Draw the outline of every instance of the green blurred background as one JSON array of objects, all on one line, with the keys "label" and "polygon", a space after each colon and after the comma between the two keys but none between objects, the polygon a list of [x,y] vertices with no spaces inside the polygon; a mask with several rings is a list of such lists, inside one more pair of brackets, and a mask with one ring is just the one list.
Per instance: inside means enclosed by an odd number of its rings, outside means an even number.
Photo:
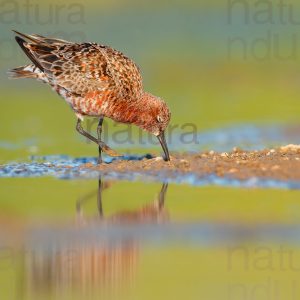
[{"label": "green blurred background", "polygon": [[[109,45],[124,52],[138,63],[143,73],[145,89],[165,99],[170,106],[172,113],[172,123],[181,126],[186,123],[194,123],[199,131],[241,123],[297,123],[300,111],[299,92],[300,18],[299,14],[300,4],[296,1],[285,1],[284,6],[280,6],[280,1],[184,1],[146,1],[87,1],[80,3],[69,1],[62,4],[58,1],[42,1],[2,1],[0,18],[1,26],[0,55],[1,77],[1,160],[25,158],[30,154],[49,154],[66,153],[72,155],[96,155],[94,147],[83,142],[74,129],[75,117],[69,108],[50,88],[32,80],[9,81],[5,72],[10,68],[28,63],[28,60],[14,41],[13,29],[28,33],[37,33],[52,36],[56,36],[75,41],[93,41]],[[108,122],[111,131],[123,129],[122,125],[118,125]],[[130,149],[140,149],[137,144]]]},{"label": "green blurred background", "polygon": [[[98,152],[94,145],[86,143],[75,130],[75,116],[66,103],[46,86],[33,80],[7,80],[7,69],[28,63],[27,59],[15,42],[11,28],[23,32],[54,36],[75,41],[91,41],[107,44],[123,52],[135,60],[142,70],[146,90],[165,99],[172,110],[172,124],[194,123],[199,131],[246,123],[257,124],[298,124],[300,112],[300,3],[295,0],[285,1],[283,7],[281,1],[191,1],[95,1],[87,0],[83,2],[61,1],[8,0],[0,2],[0,76],[1,92],[0,163],[25,160],[31,155],[66,154],[73,156],[95,156]],[[130,285],[126,286],[125,292],[118,286],[110,285],[86,291],[87,282],[77,286],[87,299],[91,292],[97,300],[101,292],[108,291],[107,300],[115,297],[108,293],[114,288],[122,294],[115,299],[197,299],[295,299],[292,284],[298,280],[298,273],[291,269],[280,269],[278,251],[281,241],[262,240],[252,235],[239,238],[236,243],[249,250],[250,269],[243,268],[243,256],[236,255],[233,270],[228,270],[227,249],[237,244],[228,241],[221,244],[195,246],[182,244],[140,245],[136,270]],[[33,270],[23,260],[27,250],[25,230],[30,224],[49,226],[61,226],[73,224],[76,214],[76,200],[97,188],[97,181],[74,180],[66,181],[49,178],[1,179],[0,207],[1,237],[8,237],[7,247],[13,254],[0,247],[0,286],[4,299],[70,299],[83,298],[81,294],[71,296],[74,291],[67,285],[57,294],[57,282],[46,282],[54,291],[47,293],[49,287],[45,287],[42,298],[30,284]],[[280,227],[300,224],[299,191],[269,190],[250,190],[209,187],[205,188],[171,185],[166,203],[171,222],[206,222],[212,224],[232,224],[238,228],[243,225],[253,229],[258,224],[273,224]],[[123,210],[137,210],[154,199],[161,185],[121,182],[105,192],[105,211],[108,216]],[[252,265],[257,259],[257,247],[266,247],[274,263],[272,267],[261,270]],[[251,292],[262,284],[269,284],[274,289],[274,281],[281,294],[276,298],[273,293],[267,298],[264,292],[251,297]],[[84,207],[87,218],[96,215],[95,198]],[[285,244],[299,258],[299,243]],[[239,283],[243,288],[231,297],[229,287]],[[106,121],[111,133],[125,126]],[[124,151],[145,151],[137,143]]]}]

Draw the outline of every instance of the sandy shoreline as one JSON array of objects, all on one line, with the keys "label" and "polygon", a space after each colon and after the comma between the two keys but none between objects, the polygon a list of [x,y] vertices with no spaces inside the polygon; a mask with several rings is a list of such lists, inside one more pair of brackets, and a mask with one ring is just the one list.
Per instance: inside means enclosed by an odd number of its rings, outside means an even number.
[{"label": "sandy shoreline", "polygon": [[289,145],[278,148],[267,149],[260,151],[246,151],[239,149],[234,149],[230,152],[217,153],[213,151],[200,153],[188,154],[190,153],[175,154],[171,155],[171,162],[164,162],[160,157],[138,161],[117,160],[110,163],[97,166],[90,163],[82,165],[80,168],[96,170],[106,173],[114,172],[119,173],[147,173],[153,174],[161,172],[166,176],[172,178],[174,174],[185,174],[192,173],[200,177],[210,174],[214,174],[220,177],[227,177],[242,180],[248,179],[253,177],[267,179],[300,181],[300,146],[296,145]]},{"label": "sandy shoreline", "polygon": [[55,177],[61,179],[91,179],[103,176],[107,179],[117,180],[144,181],[152,181],[182,183],[193,185],[220,185],[254,187],[263,187],[300,189],[300,145],[288,145],[282,147],[257,151],[247,151],[235,148],[230,152],[216,152],[212,151],[195,153],[171,153],[171,162],[166,162],[160,157],[154,157],[150,155],[140,156],[125,156],[97,166],[95,157],[72,158],[65,156],[44,157],[30,162],[18,163],[12,163],[0,166],[0,178],[29,177]]}]

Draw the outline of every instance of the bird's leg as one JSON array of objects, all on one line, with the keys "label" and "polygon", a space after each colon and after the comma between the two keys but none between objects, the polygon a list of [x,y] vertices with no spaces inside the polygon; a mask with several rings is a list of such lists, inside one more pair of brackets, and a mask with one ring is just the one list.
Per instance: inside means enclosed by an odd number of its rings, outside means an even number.
[{"label": "bird's leg", "polygon": [[98,140],[89,133],[84,130],[81,125],[81,120],[79,119],[77,119],[76,129],[79,133],[87,138],[92,141],[96,143],[97,144],[98,144]]},{"label": "bird's leg", "polygon": [[[104,118],[102,115],[99,120],[99,122],[97,127],[98,143],[101,142],[102,127]],[[98,164],[101,164],[102,162],[102,150],[100,146],[99,147],[99,153],[98,160]]]},{"label": "bird's leg", "polygon": [[159,210],[162,210],[164,206],[166,194],[168,187],[168,183],[164,182],[161,189],[160,193],[158,197],[158,202]]},{"label": "bird's leg", "polygon": [[104,188],[103,187],[103,183],[101,179],[101,177],[99,177],[98,184],[97,202],[97,203],[99,215],[100,218],[103,218],[103,214],[102,199],[102,192]]},{"label": "bird's leg", "polygon": [[97,195],[97,206],[100,219],[101,218],[103,218],[102,198],[102,194],[104,190],[109,188],[111,183],[102,181],[101,174],[98,179],[98,186],[97,191],[93,191],[79,198],[76,202],[76,209],[77,219],[80,221],[84,219],[83,216],[83,211],[82,207],[87,201],[91,199],[96,195]]},{"label": "bird's leg", "polygon": [[83,213],[82,205],[90,199],[94,197],[95,195],[95,191],[92,192],[87,194],[82,197],[79,198],[76,203],[76,212],[77,218],[80,223],[84,220]]},{"label": "bird's leg", "polygon": [[78,118],[76,126],[76,130],[82,135],[89,139],[98,145],[101,150],[108,154],[110,156],[116,157],[117,156],[122,156],[119,154],[104,143],[105,142],[99,141],[89,133],[84,130],[81,125],[81,120]]}]

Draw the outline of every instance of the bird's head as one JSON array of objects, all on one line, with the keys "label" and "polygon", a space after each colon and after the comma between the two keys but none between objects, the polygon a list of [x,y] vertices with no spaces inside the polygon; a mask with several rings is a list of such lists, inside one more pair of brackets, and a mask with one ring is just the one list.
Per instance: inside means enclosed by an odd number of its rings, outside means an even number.
[{"label": "bird's head", "polygon": [[144,114],[141,114],[141,118],[138,125],[143,129],[151,133],[157,137],[164,151],[165,155],[165,160],[168,161],[170,160],[168,149],[165,137],[165,131],[169,123],[171,116],[170,110],[165,102],[160,98],[152,95],[148,93],[145,93],[142,100]]}]

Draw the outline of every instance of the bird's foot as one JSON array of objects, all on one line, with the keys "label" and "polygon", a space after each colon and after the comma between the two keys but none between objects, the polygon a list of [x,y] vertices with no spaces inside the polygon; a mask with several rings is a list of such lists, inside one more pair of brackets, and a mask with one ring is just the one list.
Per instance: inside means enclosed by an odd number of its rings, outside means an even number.
[{"label": "bird's foot", "polygon": [[99,146],[101,147],[101,150],[107,154],[112,157],[120,157],[124,155],[119,154],[119,153],[112,149],[104,143],[103,142],[99,142]]}]

